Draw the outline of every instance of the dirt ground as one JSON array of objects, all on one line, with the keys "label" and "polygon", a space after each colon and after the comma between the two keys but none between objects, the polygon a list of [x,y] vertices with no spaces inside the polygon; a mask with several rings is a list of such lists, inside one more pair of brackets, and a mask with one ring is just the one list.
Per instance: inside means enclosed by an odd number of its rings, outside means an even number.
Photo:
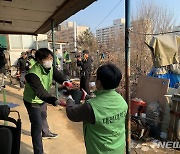
[{"label": "dirt ground", "polygon": [[[48,105],[48,119],[50,130],[55,133],[56,133],[60,134],[58,138],[54,139],[43,140],[44,150],[45,154],[71,154],[75,153],[76,154],[85,154],[86,152],[84,144],[82,129],[82,123],[74,123],[72,122],[66,117],[65,108],[58,106],[59,107],[54,107],[50,105]],[[30,132],[30,123],[29,121],[27,112],[23,103],[22,98],[23,90],[19,90],[19,86],[17,85],[10,85],[9,82],[6,82],[6,96],[7,102],[12,103],[20,105],[12,109],[12,110],[16,110],[20,112],[20,114],[22,122],[22,126],[21,143],[20,154],[32,154],[33,152],[31,139]],[[152,154],[156,153],[161,154],[180,154],[180,152],[178,151],[171,150],[165,149],[150,149],[147,151],[142,151],[141,148],[133,148],[131,153],[134,154]],[[9,114],[13,117],[16,118],[17,116],[13,114]],[[1,93],[0,96],[0,100],[4,99],[3,98]]]},{"label": "dirt ground", "polygon": [[[51,131],[59,134],[59,137],[55,139],[51,139],[43,140],[44,150],[45,154],[71,154],[75,152],[75,153],[80,154],[85,154],[85,148],[83,139],[82,128],[82,123],[74,123],[69,120],[66,116],[65,109],[59,106],[58,107],[54,107],[50,105],[48,105],[48,120],[49,126]],[[32,154],[33,152],[31,139],[30,132],[30,123],[29,121],[27,112],[22,100],[22,98],[23,90],[19,90],[19,87],[14,85],[7,85],[6,88],[6,98],[7,102],[18,104],[19,106],[12,108],[12,110],[16,110],[20,112],[20,114],[22,122],[22,126],[21,143],[20,154]],[[15,118],[17,117],[16,115],[12,113],[11,116]],[[0,94],[0,100],[2,100],[2,94]]]}]

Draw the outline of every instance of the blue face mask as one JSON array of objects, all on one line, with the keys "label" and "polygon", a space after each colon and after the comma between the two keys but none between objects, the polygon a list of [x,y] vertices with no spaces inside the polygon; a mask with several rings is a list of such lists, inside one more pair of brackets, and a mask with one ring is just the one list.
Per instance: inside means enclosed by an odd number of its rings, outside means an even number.
[{"label": "blue face mask", "polygon": [[46,68],[51,68],[53,63],[53,61],[51,60],[45,60],[47,61],[43,61],[43,67]]}]

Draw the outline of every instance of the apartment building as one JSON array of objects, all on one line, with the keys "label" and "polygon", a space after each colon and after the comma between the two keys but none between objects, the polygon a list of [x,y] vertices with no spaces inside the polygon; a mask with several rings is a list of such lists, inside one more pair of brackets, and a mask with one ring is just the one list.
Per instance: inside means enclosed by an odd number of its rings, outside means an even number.
[{"label": "apartment building", "polygon": [[65,22],[61,24],[60,24],[57,29],[56,34],[57,35],[58,35],[60,40],[64,42],[67,42],[67,46],[64,48],[66,48],[71,52],[76,52],[77,50],[77,37],[81,34],[88,29],[90,28],[86,26],[79,26],[75,23],[77,22]]},{"label": "apartment building", "polygon": [[111,26],[106,27],[102,28],[96,30],[96,37],[99,45],[104,46],[106,46],[113,38],[113,40],[117,38],[119,33],[124,31],[125,21],[125,19],[123,18],[119,19],[113,21],[113,25]]},{"label": "apartment building", "polygon": [[171,31],[173,31],[176,33],[172,33],[177,35],[180,36],[180,26],[172,26]]}]

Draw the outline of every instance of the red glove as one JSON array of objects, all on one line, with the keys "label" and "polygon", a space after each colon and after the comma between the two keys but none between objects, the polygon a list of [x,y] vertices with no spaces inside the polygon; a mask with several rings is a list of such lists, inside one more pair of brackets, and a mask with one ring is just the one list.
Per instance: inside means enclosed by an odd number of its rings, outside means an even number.
[{"label": "red glove", "polygon": [[62,100],[56,100],[55,104],[58,105],[66,107],[66,102]]},{"label": "red glove", "polygon": [[61,100],[60,102],[60,106],[62,106],[66,107],[66,102]]},{"label": "red glove", "polygon": [[62,85],[66,87],[68,87],[72,88],[73,86],[73,84],[72,83],[68,81],[64,81]]},{"label": "red glove", "polygon": [[87,92],[83,89],[82,90],[82,95],[81,100],[85,100],[86,96],[87,96]]}]

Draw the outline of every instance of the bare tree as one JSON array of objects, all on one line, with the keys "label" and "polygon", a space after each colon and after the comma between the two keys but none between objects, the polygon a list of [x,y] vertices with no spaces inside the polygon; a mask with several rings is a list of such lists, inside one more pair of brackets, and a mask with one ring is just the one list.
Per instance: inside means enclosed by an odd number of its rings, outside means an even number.
[{"label": "bare tree", "polygon": [[97,51],[97,43],[95,38],[92,32],[89,32],[91,31],[87,29],[87,30],[82,33],[82,34],[78,36],[77,41],[77,48],[81,50],[86,49],[90,51],[90,52],[94,52]]},{"label": "bare tree", "polygon": [[[145,3],[143,0],[142,3],[137,9],[138,11],[137,15],[134,18],[135,20],[144,21],[143,24],[144,29],[146,32],[157,33],[165,32],[173,25],[175,20],[174,20],[173,16],[172,11],[168,10],[167,8],[163,8],[158,6],[152,1],[148,2],[150,3]],[[147,22],[148,24],[145,23]],[[148,29],[149,31],[146,30]]]},{"label": "bare tree", "polygon": [[93,72],[95,72],[96,68],[98,67],[99,57],[98,49],[97,45],[97,41],[95,37],[92,32],[88,29],[87,30],[83,32],[83,33],[78,36],[77,41],[77,46],[78,50],[82,50],[86,49],[89,50],[91,57],[92,55],[93,60],[93,64],[94,68]]},{"label": "bare tree", "polygon": [[145,3],[143,0],[142,2],[137,8],[137,13],[136,15],[132,17],[132,22],[131,43],[131,83],[136,84],[138,79],[139,75],[147,74],[150,70],[152,66],[152,59],[150,50],[147,47],[144,42],[152,36],[147,34],[160,33],[168,31],[173,24],[174,23],[173,16],[170,11],[166,8],[162,8],[158,6],[151,1],[150,3]]},{"label": "bare tree", "polygon": [[[117,35],[112,35],[110,34],[107,39],[107,41],[102,43],[99,47],[99,54],[100,54],[104,53],[105,55],[104,59],[101,59],[101,55],[99,58],[99,65],[101,65],[107,63],[112,63],[116,65],[117,67],[121,69],[123,76],[124,74],[124,69],[125,71],[124,65],[125,67],[124,58],[125,60],[124,53],[124,29],[118,29],[120,30],[115,33]],[[117,91],[123,95],[123,97],[125,93],[124,78],[123,78],[120,85],[117,89]]]}]

